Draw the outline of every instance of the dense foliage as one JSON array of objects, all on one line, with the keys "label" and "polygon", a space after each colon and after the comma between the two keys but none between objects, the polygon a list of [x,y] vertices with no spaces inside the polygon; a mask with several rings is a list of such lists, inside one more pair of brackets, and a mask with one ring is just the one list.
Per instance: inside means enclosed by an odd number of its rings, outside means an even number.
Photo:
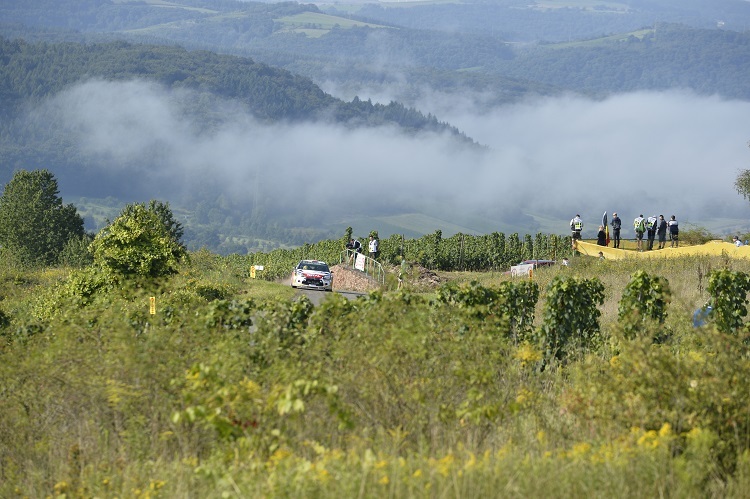
[{"label": "dense foliage", "polygon": [[671,292],[668,280],[662,277],[650,275],[643,270],[639,270],[633,274],[624,291],[618,307],[618,318],[623,326],[624,334],[631,339],[642,333],[649,323],[653,321],[659,326],[663,324],[667,313],[666,309],[671,297]]},{"label": "dense foliage", "polygon": [[596,278],[587,279],[559,276],[551,282],[546,291],[546,304],[542,325],[539,331],[540,343],[547,359],[552,360],[564,360],[570,355],[578,351],[596,347],[600,340],[599,306],[604,302],[604,285]]},{"label": "dense foliage", "polygon": [[743,83],[750,75],[750,68],[744,61],[750,45],[750,33],[716,30],[689,29],[682,26],[660,25],[643,37],[630,36],[611,41],[572,44],[558,48],[542,46],[527,52],[511,61],[498,63],[494,70],[513,77],[541,82],[579,91],[592,91],[600,93],[627,92],[642,90],[690,89],[699,94],[708,95],[720,94],[727,97],[745,100],[750,99],[750,93]]},{"label": "dense foliage", "polygon": [[152,200],[148,207],[140,203],[127,205],[116,219],[97,234],[91,245],[94,261],[101,268],[116,274],[156,278],[175,273],[181,260],[186,257],[186,251],[179,238],[181,231],[179,224],[175,223],[168,206]]},{"label": "dense foliage", "polygon": [[[483,235],[458,234],[444,239],[440,230],[419,238],[409,239],[397,234],[380,240],[380,254],[379,261],[386,265],[400,265],[402,259],[427,268],[448,271],[491,271],[506,270],[511,266],[527,259],[560,259],[571,254],[570,238],[540,233],[533,238],[526,234],[522,241],[517,232],[508,236],[499,232]],[[231,259],[241,262],[249,269],[252,265],[264,265],[263,278],[272,280],[285,277],[300,259],[311,258],[337,263],[342,259],[347,238],[335,240],[326,240],[292,249],[277,249],[269,252],[244,255],[230,255]],[[368,242],[363,240],[362,245],[366,248]]]},{"label": "dense foliage", "polygon": [[[739,0],[672,2],[624,2],[614,5],[572,5],[567,8],[540,9],[522,2],[472,2],[401,6],[366,5],[341,11],[330,5],[326,11],[341,18],[318,37],[287,30],[282,19],[292,15],[320,14],[319,6],[287,2],[275,4],[206,0],[202,2],[180,2],[185,8],[162,9],[155,5],[110,4],[102,1],[56,6],[56,21],[47,18],[44,10],[28,8],[24,2],[13,2],[2,12],[4,19],[27,23],[26,36],[58,40],[64,37],[59,33],[35,34],[33,29],[66,27],[96,33],[152,43],[177,43],[185,47],[242,55],[322,81],[334,80],[353,91],[389,82],[407,85],[398,98],[404,103],[424,85],[444,92],[464,88],[487,92],[491,102],[498,104],[536,92],[549,93],[558,88],[607,93],[637,89],[690,88],[701,93],[746,99],[746,64],[742,64],[750,6]],[[550,50],[545,42],[568,43],[585,40],[568,48]],[[543,42],[539,45],[523,44],[516,51],[506,42]],[[371,26],[347,25],[352,20],[371,22]],[[15,29],[6,28],[7,36],[18,35],[17,25]],[[388,59],[388,68],[371,62]],[[166,16],[181,29],[170,29]],[[189,7],[206,7],[201,11]]]},{"label": "dense foliage", "polygon": [[750,200],[750,170],[745,169],[745,170],[740,171],[735,181],[735,187],[738,193],[742,195],[745,199]]},{"label": "dense foliage", "polygon": [[712,295],[711,304],[713,309],[711,313],[718,329],[728,335],[742,330],[747,314],[747,295],[750,290],[750,276],[743,272],[739,272],[728,269],[721,269],[710,274],[709,278],[708,291]]},{"label": "dense foliage", "polygon": [[21,171],[15,173],[0,197],[0,245],[5,258],[14,258],[24,263],[49,265],[57,262],[63,249],[69,241],[83,238],[84,234],[83,220],[72,204],[64,205],[60,196],[57,181],[49,170]]},{"label": "dense foliage", "polygon": [[[122,279],[118,286],[78,289],[89,297],[76,303],[58,300],[82,282],[62,268],[21,272],[4,262],[0,266],[0,380],[0,496],[55,496],[220,497],[226,495],[277,497],[490,496],[511,486],[516,495],[570,497],[605,495],[611,497],[652,496],[666,490],[682,497],[740,497],[749,486],[750,354],[742,323],[726,334],[710,326],[693,329],[688,310],[706,297],[696,292],[696,267],[728,265],[737,274],[750,270],[746,262],[687,258],[672,262],[604,262],[575,258],[571,266],[539,270],[532,281],[473,274],[480,282],[448,283],[424,293],[381,290],[351,301],[334,292],[315,308],[306,298],[292,299],[290,287],[247,279],[242,262],[201,251],[160,283]],[[668,274],[675,292],[662,326],[673,332],[660,344],[646,337],[611,339],[618,326],[615,301],[637,269],[649,276]],[[514,306],[535,331],[549,330],[553,314],[560,329],[571,327],[564,364],[544,361],[544,335],[521,338],[513,334]],[[598,324],[574,326],[576,310]],[[715,288],[716,297],[740,292],[736,287]],[[537,295],[545,316],[536,322],[533,316]],[[46,304],[55,299],[60,306],[50,315]],[[157,303],[153,314],[149,312],[150,295]]]}]

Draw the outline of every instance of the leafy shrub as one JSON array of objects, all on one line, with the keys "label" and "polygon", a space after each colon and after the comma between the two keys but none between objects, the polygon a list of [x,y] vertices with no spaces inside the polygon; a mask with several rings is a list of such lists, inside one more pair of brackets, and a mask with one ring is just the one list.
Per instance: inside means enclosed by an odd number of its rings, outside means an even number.
[{"label": "leafy shrub", "polygon": [[742,328],[747,311],[747,294],[750,290],[750,277],[745,272],[732,271],[728,269],[713,270],[709,275],[708,291],[711,296],[711,304],[713,308],[711,315],[718,329],[725,333],[736,333]]},{"label": "leafy shrub", "polygon": [[218,299],[211,302],[205,312],[206,325],[211,328],[219,327],[225,329],[246,329],[253,324],[253,314],[256,310],[256,304],[251,300],[241,300],[243,301]]},{"label": "leafy shrub", "polygon": [[120,216],[99,233],[91,245],[95,262],[103,268],[119,274],[146,277],[157,277],[176,273],[178,265],[187,255],[185,248],[174,238],[170,228],[165,225],[160,214],[137,203],[125,207]]},{"label": "leafy shrub", "polygon": [[626,337],[630,339],[634,338],[642,328],[646,321],[655,321],[662,325],[667,315],[666,308],[671,298],[671,292],[668,281],[664,278],[650,275],[643,270],[637,270],[632,276],[624,291],[618,306],[618,319],[622,325]]},{"label": "leafy shrub", "polygon": [[71,237],[64,245],[58,257],[58,261],[61,265],[81,268],[92,264],[94,260],[93,255],[90,249],[90,245],[93,240],[93,235],[85,234],[80,237]]},{"label": "leafy shrub", "polygon": [[655,345],[647,337],[623,344],[620,352],[607,362],[592,357],[575,369],[572,383],[562,402],[566,410],[593,423],[592,428],[605,433],[609,431],[625,431],[634,427],[657,431],[665,424],[669,424],[678,437],[673,450],[677,454],[683,452],[690,440],[703,431],[707,438],[711,433],[715,436],[711,446],[701,458],[718,467],[725,473],[732,471],[740,454],[748,448],[747,436],[750,430],[750,351],[740,338],[705,329],[701,334],[702,350],[673,351],[665,345]]},{"label": "leafy shrub", "polygon": [[601,313],[596,306],[604,304],[604,285],[596,278],[588,279],[558,275],[552,280],[546,291],[546,300],[542,325],[538,332],[539,339],[548,359],[555,359],[562,360],[576,347],[588,349],[594,346],[599,334],[599,317]]},{"label": "leafy shrub", "polygon": [[533,325],[536,305],[539,297],[539,286],[534,282],[527,280],[520,281],[505,281],[499,284],[499,294],[503,299],[503,313],[509,318],[510,324],[511,334],[515,342],[532,341]]},{"label": "leafy shrub", "polygon": [[496,289],[483,286],[474,280],[468,283],[457,284],[453,282],[448,282],[437,289],[437,303],[444,305],[456,310],[462,317],[457,319],[460,325],[460,331],[466,333],[472,328],[472,322],[489,326],[496,334],[509,335],[510,329],[510,320],[504,305],[504,299]]},{"label": "leafy shrub", "polygon": [[704,244],[712,240],[719,239],[717,236],[709,232],[706,228],[700,227],[697,227],[686,230],[682,227],[679,234],[679,240],[680,244],[691,245],[699,245]]}]

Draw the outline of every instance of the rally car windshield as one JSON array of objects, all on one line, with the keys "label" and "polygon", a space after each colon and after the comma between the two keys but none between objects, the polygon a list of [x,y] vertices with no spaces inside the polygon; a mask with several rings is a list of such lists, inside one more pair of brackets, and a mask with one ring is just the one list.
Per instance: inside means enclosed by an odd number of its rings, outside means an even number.
[{"label": "rally car windshield", "polygon": [[316,264],[312,264],[308,263],[301,266],[302,270],[309,270],[321,272],[328,272],[329,270],[327,266],[327,265]]}]

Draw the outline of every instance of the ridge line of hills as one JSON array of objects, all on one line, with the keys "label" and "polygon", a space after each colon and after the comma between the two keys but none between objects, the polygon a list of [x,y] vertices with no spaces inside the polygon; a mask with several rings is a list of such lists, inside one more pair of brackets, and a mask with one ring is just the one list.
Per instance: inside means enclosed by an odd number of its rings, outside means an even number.
[{"label": "ridge line of hills", "polygon": [[[427,202],[424,211],[405,205],[369,205],[334,218],[318,210],[248,192],[240,203],[207,181],[199,192],[180,192],[180,187],[147,175],[159,167],[159,151],[136,171],[147,171],[140,179],[114,165],[103,174],[101,159],[80,148],[69,131],[44,123],[51,111],[47,103],[81,82],[111,82],[148,81],[167,90],[198,137],[215,134],[240,115],[250,116],[262,126],[296,123],[338,124],[349,130],[392,127],[408,137],[435,133],[467,148],[483,149],[452,124],[438,120],[438,111],[421,111],[426,91],[450,98],[464,93],[481,94],[488,111],[535,97],[574,93],[599,98],[625,91],[688,89],[700,95],[716,95],[728,99],[750,100],[749,34],[737,28],[750,20],[750,6],[734,1],[686,0],[679,5],[663,0],[643,4],[629,1],[626,13],[597,11],[595,2],[575,2],[583,7],[551,10],[528,8],[513,0],[501,0],[491,5],[471,1],[455,4],[365,5],[237,2],[233,0],[183,0],[167,2],[92,0],[84,4],[71,0],[9,0],[0,7],[0,183],[6,183],[16,169],[49,168],[57,174],[68,198],[75,199],[98,226],[118,203],[155,198],[169,200],[185,222],[188,241],[225,253],[296,245],[337,234],[347,224],[404,221],[400,228],[411,237],[436,230],[423,224],[438,220],[468,233],[492,227],[509,232],[522,225],[530,234],[550,225],[548,214],[512,213],[496,218],[431,210],[441,202]],[[729,19],[719,30],[715,19]],[[254,191],[263,190],[256,177]],[[38,115],[30,121],[29,110]]]}]

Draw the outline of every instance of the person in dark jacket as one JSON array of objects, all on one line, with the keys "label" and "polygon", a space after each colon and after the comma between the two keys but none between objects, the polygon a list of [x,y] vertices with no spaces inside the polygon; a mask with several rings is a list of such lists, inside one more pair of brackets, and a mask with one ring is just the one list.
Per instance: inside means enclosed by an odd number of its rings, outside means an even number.
[{"label": "person in dark jacket", "polygon": [[604,226],[600,225],[599,228],[597,236],[597,245],[604,246],[608,245],[607,244],[606,239],[606,233],[604,229]]},{"label": "person in dark jacket", "polygon": [[614,212],[611,224],[613,231],[613,243],[614,241],[613,248],[620,248],[621,232],[621,220],[616,212]]},{"label": "person in dark jacket", "polygon": [[663,215],[659,215],[659,218],[657,224],[657,233],[659,244],[658,249],[664,249],[666,242],[666,237],[668,225],[666,220],[665,220]]}]

